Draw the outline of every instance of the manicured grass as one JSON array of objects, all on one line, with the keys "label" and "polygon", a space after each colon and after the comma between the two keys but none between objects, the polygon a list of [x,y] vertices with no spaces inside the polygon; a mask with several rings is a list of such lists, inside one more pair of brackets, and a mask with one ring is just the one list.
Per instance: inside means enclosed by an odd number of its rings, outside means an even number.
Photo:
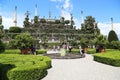
[{"label": "manicured grass", "polygon": [[12,54],[0,54],[0,71],[1,77],[0,75],[0,80],[38,80],[42,79],[45,75],[46,77],[47,71],[47,69],[51,67],[51,59],[49,57],[43,56],[28,55]]},{"label": "manicured grass", "polygon": [[111,49],[107,49],[106,52],[94,54],[94,60],[99,62],[104,63],[110,65],[116,66],[120,66],[120,51],[119,50]]}]

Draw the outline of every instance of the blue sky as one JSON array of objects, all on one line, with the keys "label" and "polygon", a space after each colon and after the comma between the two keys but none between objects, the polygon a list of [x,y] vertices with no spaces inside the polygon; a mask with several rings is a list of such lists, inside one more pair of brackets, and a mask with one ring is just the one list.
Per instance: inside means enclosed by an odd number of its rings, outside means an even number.
[{"label": "blue sky", "polygon": [[110,22],[110,18],[113,17],[114,23],[114,29],[120,38],[120,5],[120,0],[0,0],[0,15],[2,15],[3,19],[3,24],[5,28],[9,28],[9,27],[14,25],[13,23],[13,19],[14,7],[17,6],[17,14],[18,12],[17,18],[18,26],[21,26],[22,28],[24,17],[25,19],[25,12],[28,10],[30,13],[30,18],[31,20],[34,16],[35,5],[37,4],[38,8],[38,13],[39,17],[41,17],[46,16],[44,17],[48,18],[49,10],[51,11],[51,15],[53,19],[56,15],[57,18],[60,18],[61,14],[61,8],[63,5],[64,9],[64,16],[66,19],[70,19],[70,13],[72,13],[74,17],[75,25],[78,27],[76,28],[80,28],[81,20],[81,16],[80,12],[83,11],[83,16],[84,18],[89,15],[95,17],[96,21],[97,23],[98,21],[98,26],[101,30],[101,33],[105,35],[109,34],[108,33],[111,29]]}]

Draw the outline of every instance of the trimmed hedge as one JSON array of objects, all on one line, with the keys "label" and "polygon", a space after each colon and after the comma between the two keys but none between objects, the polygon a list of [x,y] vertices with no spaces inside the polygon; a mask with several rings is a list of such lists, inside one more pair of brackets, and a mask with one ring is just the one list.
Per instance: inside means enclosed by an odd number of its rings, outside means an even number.
[{"label": "trimmed hedge", "polygon": [[94,54],[94,60],[102,63],[114,66],[119,66],[120,68],[120,51],[116,50],[111,51],[113,50],[109,50],[109,51],[104,53]]},{"label": "trimmed hedge", "polygon": [[51,68],[51,59],[49,57],[43,56],[27,55],[10,54],[9,54],[0,54],[0,74],[1,74],[4,76],[0,76],[0,80],[39,80],[46,76],[47,74],[47,69],[50,68]]},{"label": "trimmed hedge", "polygon": [[42,54],[47,53],[47,50],[37,50],[36,53],[38,54]]},{"label": "trimmed hedge", "polygon": [[19,49],[6,49],[4,53],[5,54],[20,54],[21,53]]}]

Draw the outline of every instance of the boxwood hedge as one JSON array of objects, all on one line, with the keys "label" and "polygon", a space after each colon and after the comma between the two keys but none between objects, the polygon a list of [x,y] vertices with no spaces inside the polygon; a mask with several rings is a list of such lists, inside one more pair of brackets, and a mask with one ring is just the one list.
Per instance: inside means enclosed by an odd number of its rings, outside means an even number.
[{"label": "boxwood hedge", "polygon": [[47,50],[37,50],[36,53],[38,54],[42,54],[47,53]]},{"label": "boxwood hedge", "polygon": [[114,66],[119,66],[120,68],[120,51],[118,50],[108,50],[110,51],[106,51],[105,53],[94,54],[94,60],[99,62],[103,63]]},{"label": "boxwood hedge", "polygon": [[51,59],[49,57],[43,56],[27,55],[11,54],[0,54],[0,74],[3,74],[0,76],[0,80],[39,80],[46,76],[47,72],[47,69],[51,67]]}]

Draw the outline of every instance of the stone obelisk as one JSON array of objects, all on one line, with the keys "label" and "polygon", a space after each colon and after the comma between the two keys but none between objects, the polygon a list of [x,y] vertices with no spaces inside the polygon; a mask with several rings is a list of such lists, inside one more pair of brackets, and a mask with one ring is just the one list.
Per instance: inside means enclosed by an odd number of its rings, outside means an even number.
[{"label": "stone obelisk", "polygon": [[61,18],[62,17],[64,17],[64,7],[62,6]]},{"label": "stone obelisk", "polygon": [[111,18],[111,27],[113,31],[113,18]]},{"label": "stone obelisk", "polygon": [[49,8],[49,20],[51,17],[51,12]]},{"label": "stone obelisk", "polygon": [[81,24],[83,24],[84,23],[83,12],[82,10],[81,12]]},{"label": "stone obelisk", "polygon": [[35,6],[35,16],[38,16],[37,4]]},{"label": "stone obelisk", "polygon": [[14,26],[17,26],[17,6],[15,6],[14,17]]}]

